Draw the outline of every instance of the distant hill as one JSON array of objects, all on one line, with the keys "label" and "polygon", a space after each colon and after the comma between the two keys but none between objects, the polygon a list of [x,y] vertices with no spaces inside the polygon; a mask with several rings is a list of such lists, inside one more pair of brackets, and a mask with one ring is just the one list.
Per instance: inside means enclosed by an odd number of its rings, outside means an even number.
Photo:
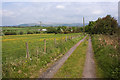
[{"label": "distant hill", "polygon": [[[82,28],[83,24],[79,23],[73,23],[69,24],[67,23],[61,24],[63,23],[59,24],[55,23],[50,23],[48,24],[43,24],[40,26],[45,26],[46,27],[51,26],[55,27],[56,26],[81,26]],[[25,26],[23,27],[30,26],[39,26],[39,24],[35,23],[32,23],[28,24],[21,24],[17,26]],[[87,25],[88,25],[88,23],[84,24]]]}]

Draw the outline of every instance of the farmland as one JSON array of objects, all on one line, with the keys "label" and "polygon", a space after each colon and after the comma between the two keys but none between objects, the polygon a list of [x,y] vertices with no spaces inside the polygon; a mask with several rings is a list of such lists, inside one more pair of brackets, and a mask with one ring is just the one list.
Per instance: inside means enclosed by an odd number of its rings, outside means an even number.
[{"label": "farmland", "polygon": [[[72,33],[70,34],[35,34],[15,35],[10,35],[1,37],[2,39],[2,52],[3,52],[2,57],[2,61],[3,67],[2,65],[3,71],[3,78],[37,78],[41,74],[55,62],[60,58],[75,44],[82,39],[85,35],[84,35],[81,33]],[[118,41],[117,42],[118,36],[116,35],[91,35],[92,39],[93,50],[95,55],[96,69],[96,73],[97,77],[104,78],[112,77],[114,78],[118,78],[119,72],[119,66]],[[64,64],[55,75],[54,77],[60,77],[58,78],[64,77],[64,78],[68,77],[74,78],[72,77],[77,77],[81,78],[82,76],[83,69],[85,60],[85,56],[87,48],[88,41],[86,40],[83,42],[82,42],[72,54]],[[26,42],[28,43],[29,55],[29,59],[26,58]],[[44,40],[46,40],[46,53],[44,50]],[[70,74],[70,73],[74,73],[75,74]],[[79,52],[80,50],[80,54]],[[78,70],[79,68],[79,72]]]},{"label": "farmland", "polygon": [[[1,30],[3,34],[0,37],[0,38],[2,42],[2,70],[3,78],[116,78],[114,79],[119,78],[120,74],[120,53],[119,55],[120,44],[118,40],[120,40],[118,34],[119,36],[119,32],[120,28],[118,28],[117,22],[114,18],[109,15],[105,16],[107,17],[100,18],[99,17],[97,21],[93,21],[89,22],[89,24],[84,27],[69,27],[65,26],[53,27],[40,27],[42,26],[36,27],[37,26],[31,27],[6,27]],[[43,31],[41,30],[44,29]]]},{"label": "farmland", "polygon": [[45,33],[43,34],[48,33],[56,33],[54,34],[61,33],[66,33],[64,34],[71,33],[78,33],[82,32],[82,27],[73,27],[75,26],[71,27],[63,26],[54,27],[50,26],[52,27],[48,27],[36,26],[38,27],[34,26],[33,27],[27,26],[29,27],[3,27],[1,32],[0,35],[17,35],[30,34],[36,34]]},{"label": "farmland", "polygon": [[[2,49],[3,55],[2,53],[3,67],[3,75],[4,79],[6,77],[19,78],[24,77],[22,78],[28,77],[32,77],[30,76],[34,73],[33,72],[39,73],[40,68],[41,69],[43,69],[47,68],[48,63],[51,63],[55,61],[62,56],[75,44],[84,37],[84,35],[80,33],[73,33],[69,34],[38,34],[20,35],[13,35],[3,36],[2,39]],[[26,42],[28,43],[29,53],[29,59],[26,59]],[[46,52],[44,52],[44,40],[46,40]],[[37,70],[38,72],[36,72]],[[74,39],[71,39],[72,38]],[[65,41],[66,40],[68,41]],[[38,74],[37,75],[38,77]]]},{"label": "farmland", "polygon": [[40,33],[40,29],[43,29],[43,27],[3,27],[2,30],[2,34],[0,35],[18,35],[27,34],[31,34],[35,33],[36,34],[41,33],[45,33],[41,31]]}]

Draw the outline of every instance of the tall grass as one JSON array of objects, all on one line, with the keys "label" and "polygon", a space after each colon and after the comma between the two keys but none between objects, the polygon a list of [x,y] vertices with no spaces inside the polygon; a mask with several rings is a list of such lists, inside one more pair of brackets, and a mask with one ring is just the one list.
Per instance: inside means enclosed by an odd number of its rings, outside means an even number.
[{"label": "tall grass", "polygon": [[92,42],[94,51],[97,64],[98,68],[99,68],[97,73],[98,77],[111,78],[119,78],[120,74],[120,65],[119,56],[120,58],[118,51],[117,47],[118,47],[117,37],[115,37],[107,35],[93,35],[92,38]]}]

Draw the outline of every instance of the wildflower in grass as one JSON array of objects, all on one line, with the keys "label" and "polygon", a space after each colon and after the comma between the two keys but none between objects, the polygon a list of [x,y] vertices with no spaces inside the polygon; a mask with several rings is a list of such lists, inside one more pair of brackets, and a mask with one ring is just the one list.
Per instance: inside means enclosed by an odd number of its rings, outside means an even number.
[{"label": "wildflower in grass", "polygon": [[32,60],[31,57],[30,60]]},{"label": "wildflower in grass", "polygon": [[15,66],[13,69],[15,70]]},{"label": "wildflower in grass", "polygon": [[18,70],[19,75],[21,73],[23,72],[20,70]]},{"label": "wildflower in grass", "polygon": [[117,45],[115,45],[114,47],[116,50],[117,46]]},{"label": "wildflower in grass", "polygon": [[17,39],[5,39],[3,40],[1,41],[8,41],[15,40]]}]

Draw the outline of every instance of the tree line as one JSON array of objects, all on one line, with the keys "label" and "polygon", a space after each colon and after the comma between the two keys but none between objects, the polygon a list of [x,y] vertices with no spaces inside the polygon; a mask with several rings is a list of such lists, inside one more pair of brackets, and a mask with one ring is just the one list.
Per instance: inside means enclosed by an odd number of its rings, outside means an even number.
[{"label": "tree line", "polygon": [[[119,31],[118,31],[120,28],[118,28],[118,24],[116,19],[114,17],[110,17],[112,16],[110,15],[105,16],[107,17],[99,18],[95,21],[90,21],[88,25],[84,27],[76,27],[78,26],[74,27],[75,26],[71,27],[64,26],[52,27],[53,26],[49,27],[38,27],[40,28],[35,30],[31,29],[33,28],[31,27],[30,26],[28,31],[25,27],[22,27],[26,29],[24,31],[18,30],[15,31],[14,29],[12,30],[3,30],[1,33],[5,35],[18,35],[29,34],[33,34],[48,33],[53,33],[57,34],[60,33],[64,34],[73,33],[78,33],[85,32],[89,34],[108,34],[112,35],[116,33],[119,33]],[[48,30],[46,31],[39,31],[39,29],[46,29]],[[34,27],[36,27],[35,25]]]},{"label": "tree line", "polygon": [[110,15],[105,16],[107,17],[99,18],[95,21],[90,21],[89,23],[85,28],[85,32],[89,33],[90,34],[108,34],[112,35],[116,33],[117,33],[118,29],[118,25],[117,21],[114,17],[110,17],[112,16]]},{"label": "tree line", "polygon": [[[83,28],[81,27],[73,27],[61,26],[55,27],[49,26],[51,27],[38,27],[38,29],[33,28],[35,29],[32,28],[34,27],[30,27],[28,30],[25,26],[24,28],[23,26],[24,30],[18,29],[19,30],[12,29],[12,26],[10,30],[8,29],[6,29],[2,30],[1,35],[17,35],[30,34],[35,34],[48,33],[62,34],[75,33],[79,33],[83,31]],[[46,29],[46,31],[42,31],[42,29]],[[20,26],[20,28],[21,28],[21,27]]]}]

